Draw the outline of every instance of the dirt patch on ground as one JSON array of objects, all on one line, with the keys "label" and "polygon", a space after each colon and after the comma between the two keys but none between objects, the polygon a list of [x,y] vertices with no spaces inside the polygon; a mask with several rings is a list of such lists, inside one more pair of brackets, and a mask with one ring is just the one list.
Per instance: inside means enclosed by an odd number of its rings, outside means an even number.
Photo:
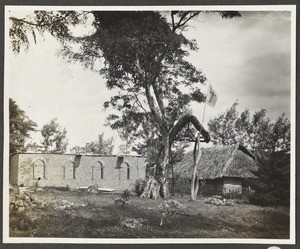
[{"label": "dirt patch on ground", "polygon": [[220,205],[219,201],[203,198],[193,202],[189,201],[189,196],[178,197],[176,200],[146,199],[131,196],[124,201],[120,195],[115,194],[95,193],[87,191],[75,191],[50,188],[23,188],[11,187],[10,192],[10,236],[15,237],[63,237],[86,238],[268,238],[285,239],[289,238],[289,212],[287,208],[262,207],[225,200],[221,201],[227,205]]}]

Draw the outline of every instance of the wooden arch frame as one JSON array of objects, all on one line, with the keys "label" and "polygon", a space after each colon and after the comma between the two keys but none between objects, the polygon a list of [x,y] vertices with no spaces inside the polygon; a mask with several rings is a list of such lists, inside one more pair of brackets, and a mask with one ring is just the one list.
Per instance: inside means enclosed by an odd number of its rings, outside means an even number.
[{"label": "wooden arch frame", "polygon": [[[197,166],[200,161],[202,153],[201,146],[201,142],[206,142],[207,144],[210,140],[210,136],[208,132],[204,128],[201,124],[196,117],[190,114],[187,114],[182,117],[179,120],[176,124],[171,130],[169,134],[170,149],[171,151],[171,146],[173,141],[180,140],[181,139],[176,137],[179,132],[187,125],[191,123],[192,123],[197,130],[198,132],[198,136],[193,139],[190,139],[189,142],[195,142],[194,151],[194,159],[193,172],[191,184],[191,200],[196,200],[197,195],[199,187],[199,181],[197,173]],[[175,194],[175,187],[174,178],[173,165],[171,165],[172,172],[173,188],[173,197]],[[171,153],[169,153],[169,162],[171,162]]]}]

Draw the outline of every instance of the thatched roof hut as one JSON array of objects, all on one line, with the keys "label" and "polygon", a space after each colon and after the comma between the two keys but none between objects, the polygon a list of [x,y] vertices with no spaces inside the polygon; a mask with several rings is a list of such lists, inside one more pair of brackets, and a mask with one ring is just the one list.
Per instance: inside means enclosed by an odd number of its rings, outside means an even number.
[{"label": "thatched roof hut", "polygon": [[[238,145],[231,145],[229,146],[221,146],[217,147],[203,148],[201,159],[197,167],[198,178],[201,184],[200,193],[201,196],[219,195],[228,198],[244,198],[248,199],[251,191],[246,179],[257,177],[253,174],[258,168],[255,158],[244,146]],[[181,193],[181,189],[188,189],[190,185],[190,180],[192,176],[193,164],[193,152],[188,152],[181,161],[174,166],[174,170],[176,182],[175,184]]]},{"label": "thatched roof hut", "polygon": [[[198,165],[198,177],[204,180],[221,178],[226,177],[249,178],[253,178],[255,177],[253,173],[258,169],[257,164],[254,155],[249,152],[244,146],[238,145],[230,145],[228,146],[220,146],[207,148],[203,148],[202,153],[201,159]],[[191,178],[192,174],[193,160],[193,152],[188,152],[182,160],[174,166],[174,172],[178,174],[182,177]]]}]

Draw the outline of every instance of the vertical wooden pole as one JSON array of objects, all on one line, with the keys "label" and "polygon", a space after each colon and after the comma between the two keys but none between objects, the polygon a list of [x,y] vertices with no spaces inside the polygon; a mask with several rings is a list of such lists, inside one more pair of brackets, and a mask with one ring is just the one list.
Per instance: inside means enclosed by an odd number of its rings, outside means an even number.
[{"label": "vertical wooden pole", "polygon": [[206,107],[206,103],[205,101],[203,114],[202,120],[202,124],[203,124],[205,115]]},{"label": "vertical wooden pole", "polygon": [[252,187],[248,186],[248,198],[250,201],[251,192],[251,188]]},{"label": "vertical wooden pole", "polygon": [[195,199],[197,199],[198,192],[199,188],[199,180],[197,175],[196,174],[195,183],[195,189],[194,193],[195,195]]},{"label": "vertical wooden pole", "polygon": [[174,174],[174,170],[172,162],[172,144],[170,141],[169,152],[169,167],[171,167],[172,181],[172,195],[175,199],[175,183]]},{"label": "vertical wooden pole", "polygon": [[193,200],[194,202],[195,198],[195,193],[194,195],[195,189],[195,183],[196,169],[197,171],[196,166],[196,158],[197,146],[198,140],[195,141],[194,150],[194,161],[193,170],[191,182],[191,200]]},{"label": "vertical wooden pole", "polygon": [[[207,99],[205,101],[203,115],[202,119],[202,123],[203,125],[205,114],[207,102]],[[210,89],[210,85],[209,83],[207,90],[206,98],[208,97],[209,89]]]},{"label": "vertical wooden pole", "polygon": [[[192,178],[191,189],[191,200],[196,200],[199,187],[199,181],[197,175],[197,168],[198,164],[200,161],[202,152],[201,148],[200,137],[200,133],[199,131],[198,136],[195,142],[194,153],[194,165]],[[196,154],[197,152],[197,156]]]}]

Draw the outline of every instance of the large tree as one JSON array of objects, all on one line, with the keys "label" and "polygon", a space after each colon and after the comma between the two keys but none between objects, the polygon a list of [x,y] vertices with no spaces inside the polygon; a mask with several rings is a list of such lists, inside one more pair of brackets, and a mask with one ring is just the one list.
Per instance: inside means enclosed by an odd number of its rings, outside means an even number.
[{"label": "large tree", "polygon": [[99,135],[97,140],[92,142],[86,143],[86,145],[82,147],[78,146],[73,147],[70,151],[74,153],[91,154],[111,155],[112,155],[113,145],[113,138],[105,139],[104,138],[104,133],[103,133]]},{"label": "large tree", "polygon": [[[66,32],[67,25],[58,25],[58,32],[54,28],[54,33],[61,41],[66,33],[66,40],[74,43],[65,43],[61,54],[71,61],[80,61],[85,67],[97,70],[97,65],[101,65],[99,72],[106,80],[107,89],[115,89],[119,92],[104,104],[105,108],[113,107],[118,113],[109,116],[108,120],[111,127],[120,131],[121,135],[130,141],[136,141],[143,138],[149,143],[149,137],[155,141],[159,141],[157,148],[157,169],[159,173],[157,179],[161,187],[162,197],[166,194],[166,183],[169,167],[169,155],[170,147],[169,134],[176,121],[184,114],[186,109],[192,101],[201,102],[205,101],[205,95],[199,90],[199,84],[204,83],[206,79],[203,73],[186,59],[190,51],[197,51],[197,45],[195,40],[189,40],[184,36],[184,32],[190,22],[199,15],[202,11],[173,11],[167,12],[145,11],[119,11],[111,12],[107,11],[99,12],[93,12],[95,32],[90,36],[70,38],[70,32]],[[223,18],[239,17],[240,13],[233,11],[218,11]],[[41,25],[40,19],[36,18],[34,24],[29,27]],[[13,19],[13,23],[19,23],[24,25],[24,21]],[[43,27],[41,31],[48,25],[42,22]],[[72,44],[80,44],[79,48]],[[79,17],[75,15],[76,22]],[[48,19],[42,18],[47,23]],[[48,29],[52,30],[51,24]]]},{"label": "large tree", "polygon": [[43,138],[41,142],[41,151],[47,153],[65,153],[67,149],[68,141],[67,137],[66,136],[67,132],[66,129],[60,126],[56,119],[52,119],[46,124],[42,127],[41,132]]},{"label": "large tree", "polygon": [[9,100],[9,135],[10,133],[9,139],[9,143],[10,147],[9,148],[10,154],[12,154],[26,151],[25,144],[27,139],[30,138],[30,133],[31,131],[35,131],[37,124],[31,120],[30,119],[22,109],[18,106],[14,100],[10,99]]},{"label": "large tree", "polygon": [[[199,14],[199,12],[167,12],[163,13],[155,12],[94,12],[96,32],[91,36],[75,40],[81,44],[79,51],[74,52],[71,47],[65,47],[64,55],[70,59],[80,61],[86,66],[92,68],[99,59],[104,59],[104,63],[100,73],[107,79],[106,84],[109,89],[117,89],[118,93],[105,103],[105,108],[112,107],[120,113],[111,115],[108,119],[112,128],[117,129],[131,141],[141,138],[146,138],[151,135],[153,140],[158,140],[157,153],[157,169],[159,173],[157,179],[161,187],[163,197],[166,193],[166,181],[169,174],[169,155],[170,147],[169,134],[176,121],[184,114],[186,107],[193,101],[202,102],[206,99],[199,89],[198,85],[206,81],[204,74],[185,59],[191,51],[197,51],[197,46],[195,40],[189,40],[182,34],[188,22]],[[170,22],[166,19],[169,14]]]}]

